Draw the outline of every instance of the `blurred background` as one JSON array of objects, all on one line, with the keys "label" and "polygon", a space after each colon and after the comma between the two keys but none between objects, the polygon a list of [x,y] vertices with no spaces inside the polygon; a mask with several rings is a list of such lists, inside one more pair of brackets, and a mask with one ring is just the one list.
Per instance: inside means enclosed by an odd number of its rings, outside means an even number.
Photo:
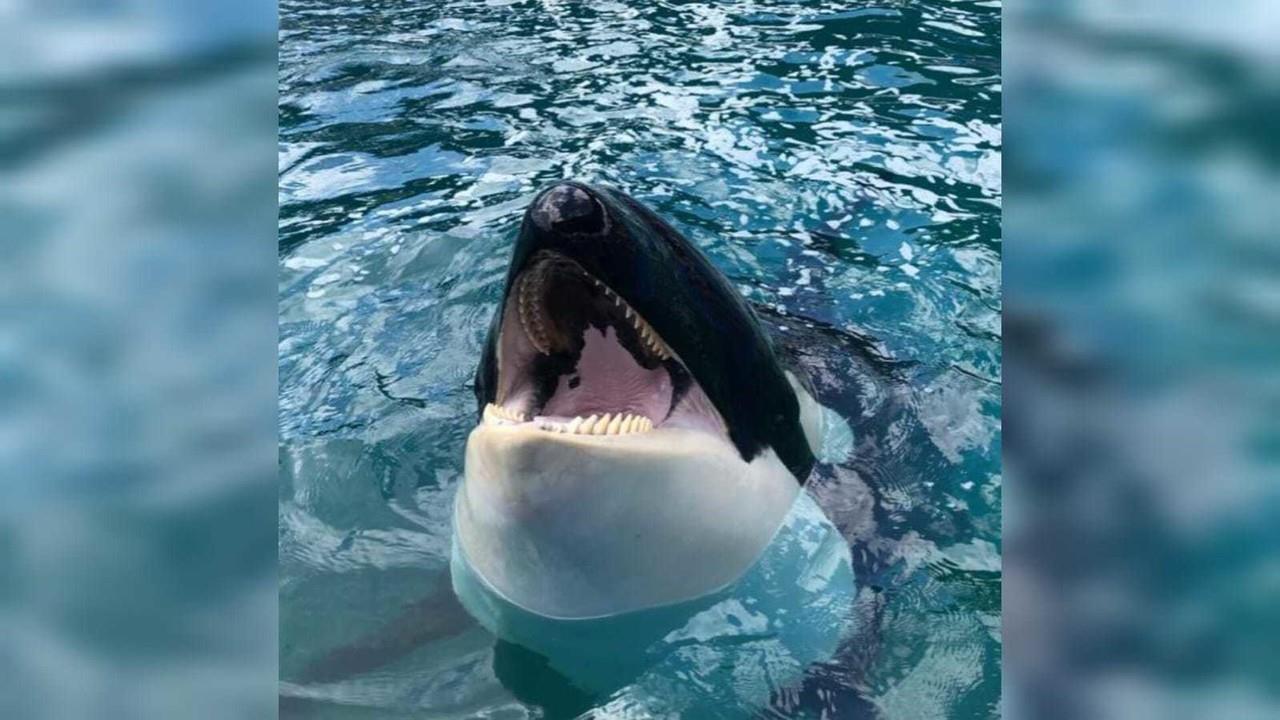
[{"label": "blurred background", "polygon": [[1004,10],[1004,68],[1006,84],[1004,254],[1005,710],[1017,718],[1280,718],[1280,277],[1280,6],[1266,0],[1101,3],[1009,1]]},{"label": "blurred background", "polygon": [[[276,712],[275,7],[251,2],[8,2],[0,3],[0,717],[257,717]],[[1280,187],[1280,11],[1268,0],[1095,2],[1005,3],[1005,502],[1005,714],[1011,717],[1275,717],[1280,715],[1280,379]]]},{"label": "blurred background", "polygon": [[0,2],[0,718],[92,718],[267,717],[275,714],[276,602],[275,571],[275,8],[259,2],[72,2]]}]

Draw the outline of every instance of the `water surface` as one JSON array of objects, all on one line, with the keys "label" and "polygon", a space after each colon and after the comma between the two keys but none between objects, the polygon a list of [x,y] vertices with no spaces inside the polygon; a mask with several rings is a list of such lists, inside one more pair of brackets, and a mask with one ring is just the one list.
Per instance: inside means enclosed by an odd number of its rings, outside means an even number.
[{"label": "water surface", "polygon": [[771,688],[770,712],[799,716],[990,717],[1000,709],[1000,6],[990,2],[847,5],[777,2],[604,4],[339,2],[283,2],[280,37],[280,661],[282,710],[301,717],[476,717],[571,716],[618,700],[578,693],[533,658],[495,640],[447,602],[450,503],[461,479],[463,443],[476,417],[471,379],[522,211],[538,187],[566,176],[618,186],[658,210],[703,249],[776,328],[786,325],[823,398],[853,426],[856,452],[847,462],[820,468],[810,488],[849,541],[860,580],[864,632],[798,682]]}]

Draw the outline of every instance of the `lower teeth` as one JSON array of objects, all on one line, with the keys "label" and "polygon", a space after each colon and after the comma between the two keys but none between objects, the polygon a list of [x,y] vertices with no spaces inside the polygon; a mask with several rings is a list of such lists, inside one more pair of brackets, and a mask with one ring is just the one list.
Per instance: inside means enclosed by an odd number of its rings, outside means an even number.
[{"label": "lower teeth", "polygon": [[[540,418],[535,419],[536,427],[545,431],[569,434],[592,435],[620,435],[646,432],[653,429],[653,422],[645,416],[626,413],[607,413],[603,415],[592,415],[588,417],[576,417],[571,420],[563,422]],[[489,424],[520,424],[526,421],[525,415],[521,412],[510,410],[498,405],[490,403],[484,409],[484,419]]]},{"label": "lower teeth", "polygon": [[491,403],[486,405],[483,415],[486,421],[497,423],[523,423],[525,420],[525,415],[518,411],[509,410],[501,406]]},{"label": "lower teeth", "polygon": [[538,428],[551,432],[588,435],[619,435],[646,432],[652,429],[652,422],[646,417],[638,415],[617,413],[617,414],[592,415],[586,418],[578,417],[566,422],[539,420]]}]

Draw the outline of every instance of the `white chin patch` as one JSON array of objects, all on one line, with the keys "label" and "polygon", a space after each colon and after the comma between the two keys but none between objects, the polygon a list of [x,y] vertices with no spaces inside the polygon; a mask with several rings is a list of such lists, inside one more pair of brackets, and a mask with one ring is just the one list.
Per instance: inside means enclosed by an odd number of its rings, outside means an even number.
[{"label": "white chin patch", "polygon": [[456,540],[475,573],[511,604],[544,617],[570,619],[603,617],[682,602],[715,592],[742,576],[773,538],[799,492],[799,485],[771,449],[745,463],[731,444],[706,432],[665,428],[624,436],[552,434],[524,425],[480,425],[466,443],[466,476],[455,505]]},{"label": "white chin patch", "polygon": [[[770,689],[795,684],[812,663],[827,660],[856,627],[856,586],[847,543],[808,494],[801,492],[759,558],[739,578],[720,591],[689,601],[638,612],[583,619],[554,619],[516,606],[481,577],[455,541],[451,561],[452,585],[460,601],[482,626],[505,640],[536,651],[578,687],[615,698],[604,708],[610,717],[718,717],[729,707],[756,707],[767,701]],[[698,682],[672,684],[670,679],[696,675]],[[757,671],[743,672],[743,668],[767,669],[767,683]]]}]

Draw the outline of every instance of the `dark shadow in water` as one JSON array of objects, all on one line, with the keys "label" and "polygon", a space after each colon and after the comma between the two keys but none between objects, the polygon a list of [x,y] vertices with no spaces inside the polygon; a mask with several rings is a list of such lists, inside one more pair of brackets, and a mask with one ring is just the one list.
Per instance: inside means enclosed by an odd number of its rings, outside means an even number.
[{"label": "dark shadow in water", "polygon": [[566,678],[553,669],[546,658],[526,648],[500,640],[494,646],[493,671],[503,686],[522,702],[542,709],[545,720],[558,720],[578,717],[590,710],[596,698],[575,686]]}]

